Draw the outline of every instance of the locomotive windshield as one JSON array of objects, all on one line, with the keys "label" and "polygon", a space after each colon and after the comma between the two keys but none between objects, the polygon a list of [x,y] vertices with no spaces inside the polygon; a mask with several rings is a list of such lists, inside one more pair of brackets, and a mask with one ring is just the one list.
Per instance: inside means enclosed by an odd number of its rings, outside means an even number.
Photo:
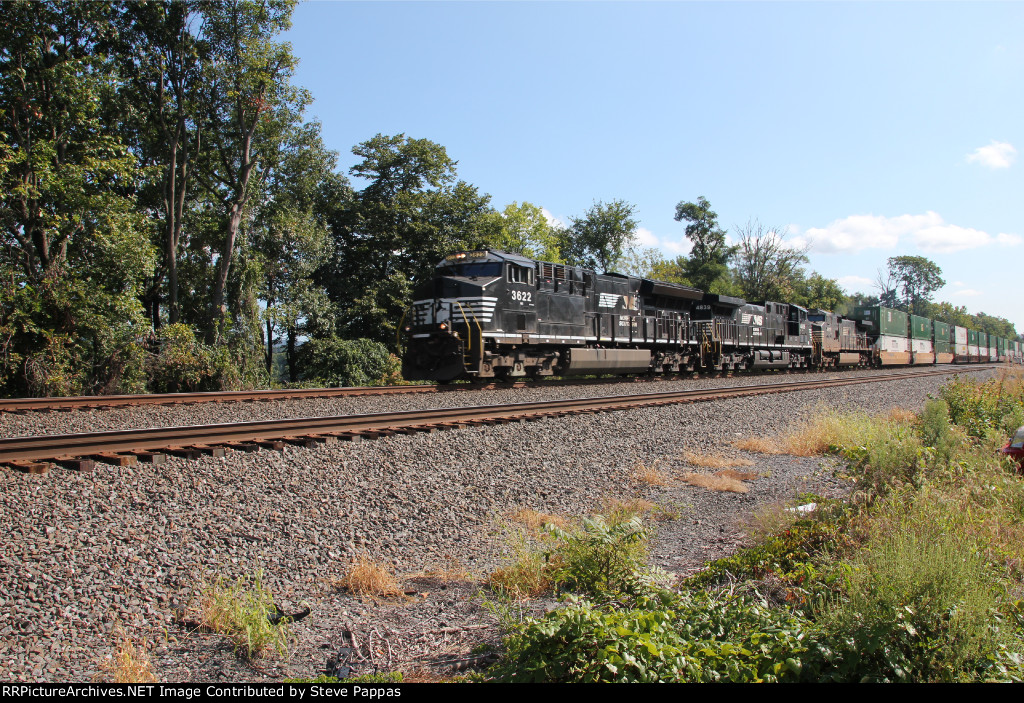
[{"label": "locomotive windshield", "polygon": [[495,262],[484,262],[453,264],[445,266],[439,270],[439,274],[443,276],[451,276],[472,278],[473,277],[500,277],[502,274],[502,262],[497,261]]}]

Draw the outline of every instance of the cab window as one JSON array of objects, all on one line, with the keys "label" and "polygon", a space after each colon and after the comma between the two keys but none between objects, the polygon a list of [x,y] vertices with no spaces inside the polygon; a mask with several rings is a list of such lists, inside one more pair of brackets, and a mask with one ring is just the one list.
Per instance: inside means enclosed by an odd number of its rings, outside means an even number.
[{"label": "cab window", "polygon": [[534,271],[532,268],[521,266],[514,264],[508,264],[508,282],[512,283],[533,284],[534,276]]}]

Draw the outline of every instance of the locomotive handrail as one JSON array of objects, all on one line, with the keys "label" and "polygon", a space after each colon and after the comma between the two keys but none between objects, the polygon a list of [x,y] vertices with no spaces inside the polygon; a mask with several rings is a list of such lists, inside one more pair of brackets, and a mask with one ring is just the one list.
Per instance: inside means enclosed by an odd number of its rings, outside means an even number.
[{"label": "locomotive handrail", "polygon": [[[468,353],[472,352],[472,343],[473,337],[469,322],[465,309],[460,301],[456,300],[451,303],[457,305],[462,316],[467,329],[467,344],[466,348],[467,354],[464,354],[464,358],[468,358]],[[477,328],[478,333],[477,338],[482,347],[482,327],[473,310],[470,308],[470,315]]]}]

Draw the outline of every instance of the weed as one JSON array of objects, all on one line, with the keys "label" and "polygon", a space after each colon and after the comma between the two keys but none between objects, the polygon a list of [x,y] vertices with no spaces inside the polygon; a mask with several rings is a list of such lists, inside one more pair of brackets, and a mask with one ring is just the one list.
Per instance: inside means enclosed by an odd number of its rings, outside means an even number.
[{"label": "weed", "polygon": [[649,466],[639,460],[634,467],[632,473],[632,478],[634,482],[643,484],[659,486],[668,486],[671,482],[669,478],[658,466],[660,460],[656,460]]},{"label": "weed", "polygon": [[287,654],[288,643],[292,636],[290,623],[286,620],[271,624],[271,616],[278,612],[270,592],[262,583],[262,572],[258,571],[250,583],[249,577],[243,577],[229,585],[222,579],[203,587],[199,608],[199,623],[205,629],[223,634],[232,642],[236,653],[248,659],[260,656],[270,647],[282,655]]},{"label": "weed", "polygon": [[691,485],[717,491],[724,492],[747,493],[750,489],[741,481],[736,479],[723,476],[692,473],[686,473],[681,476],[682,480]]},{"label": "weed", "polygon": [[665,508],[649,500],[638,497],[624,499],[612,498],[603,500],[598,514],[611,524],[616,524],[629,521],[635,517],[652,517],[656,519],[670,519],[676,516],[674,511]]},{"label": "weed", "polygon": [[552,586],[551,573],[551,565],[543,551],[522,540],[515,546],[513,557],[503,566],[492,572],[487,579],[487,585],[500,594],[517,599],[536,597],[550,591]]},{"label": "weed", "polygon": [[547,525],[553,525],[563,529],[567,528],[571,523],[570,519],[560,516],[541,512],[528,508],[520,508],[509,515],[509,519],[513,522],[522,524],[534,532],[539,532]]},{"label": "weed", "polygon": [[117,636],[120,640],[115,653],[102,660],[99,666],[100,671],[94,678],[98,681],[112,683],[153,683],[157,680],[151,669],[151,663],[146,649],[148,644],[144,641],[141,646],[137,646],[133,640],[129,638],[118,627]]},{"label": "weed", "polygon": [[384,563],[374,560],[365,553],[354,557],[345,575],[334,583],[336,587],[356,595],[362,596],[388,598],[402,595],[402,590],[395,577],[392,569]]}]

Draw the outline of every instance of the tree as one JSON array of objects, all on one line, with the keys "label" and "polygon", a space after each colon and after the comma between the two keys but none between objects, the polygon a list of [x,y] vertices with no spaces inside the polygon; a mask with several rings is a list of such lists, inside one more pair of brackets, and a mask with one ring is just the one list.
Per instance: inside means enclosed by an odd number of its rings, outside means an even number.
[{"label": "tree", "polygon": [[848,307],[849,298],[835,280],[826,278],[813,271],[809,277],[803,278],[795,284],[795,291],[794,302],[808,308],[814,308],[836,312],[842,314]]},{"label": "tree", "polygon": [[143,297],[154,328],[162,324],[161,303],[166,301],[167,322],[174,324],[180,319],[178,265],[181,248],[188,242],[183,222],[196,197],[193,171],[201,145],[198,116],[204,45],[197,32],[200,4],[194,0],[161,0],[126,4],[118,40],[118,69],[125,85],[120,120],[140,160],[144,182],[139,193],[139,203],[154,223],[154,242],[160,253],[157,268]]},{"label": "tree", "polygon": [[687,238],[691,240],[692,249],[685,266],[686,278],[690,280],[692,285],[703,290],[709,290],[715,281],[726,276],[728,269],[728,263],[735,254],[737,248],[726,245],[726,231],[719,227],[716,213],[711,210],[709,202],[701,195],[696,203],[682,201],[676,205],[675,221],[688,223],[685,230]]},{"label": "tree", "polygon": [[269,173],[278,163],[290,127],[301,122],[302,112],[312,99],[308,92],[294,87],[289,82],[297,62],[288,44],[274,41],[276,35],[288,29],[295,0],[261,0],[257,2],[238,0],[219,0],[201,5],[203,14],[202,37],[208,52],[201,83],[201,127],[206,143],[199,162],[198,174],[205,190],[220,209],[221,222],[216,235],[208,243],[214,272],[210,287],[207,344],[222,337],[226,330],[228,281],[243,225]]},{"label": "tree", "polygon": [[351,199],[351,189],[346,178],[333,172],[338,155],[322,146],[319,123],[313,122],[291,131],[281,163],[268,178],[267,189],[275,195],[258,209],[250,235],[259,262],[262,284],[259,296],[264,302],[265,343],[266,347],[265,366],[268,374],[272,373],[273,356],[278,330],[284,334],[289,382],[298,381],[297,340],[302,332],[314,332],[303,324],[310,318],[316,321],[330,316],[330,306],[325,289],[313,281],[313,273],[328,260],[331,248],[329,225],[330,214],[339,203]]},{"label": "tree", "polygon": [[933,262],[924,257],[916,256],[899,256],[888,259],[888,265],[891,278],[897,282],[902,300],[902,309],[913,314],[922,315],[925,311],[927,304],[931,299],[933,293],[944,286],[945,282],[941,275],[941,268]]},{"label": "tree", "polygon": [[133,352],[134,339],[141,331],[141,307],[136,300],[145,277],[153,272],[154,254],[134,199],[138,184],[137,160],[108,116],[118,88],[115,66],[109,51],[116,29],[117,7],[105,3],[7,2],[0,4],[0,274],[4,287],[0,294],[0,334],[4,339],[4,370],[0,379],[9,392],[63,394],[99,390],[138,390],[139,356]]},{"label": "tree", "polygon": [[444,147],[429,140],[410,138],[403,134],[388,136],[379,134],[353,148],[353,153],[363,159],[350,169],[350,173],[368,184],[330,217],[334,244],[330,262],[316,274],[339,309],[338,331],[346,336],[373,339],[395,350],[397,327],[410,300],[413,281],[428,278],[437,262],[452,251],[492,245],[499,238],[500,218],[489,205],[490,197],[456,178],[456,162],[449,157]]},{"label": "tree", "polygon": [[561,264],[562,260],[559,244],[558,228],[551,223],[544,214],[542,208],[529,202],[513,202],[505,207],[500,216],[499,230],[494,242],[496,248],[512,253],[517,253],[535,259]]},{"label": "tree", "polygon": [[878,268],[876,275],[875,287],[879,292],[877,299],[877,304],[891,308],[895,308],[899,306],[898,297],[898,282],[891,268],[887,271]]},{"label": "tree", "polygon": [[793,300],[805,277],[801,265],[808,262],[807,247],[797,248],[786,246],[785,233],[781,228],[767,228],[754,219],[738,230],[740,238],[734,272],[735,278],[744,298],[751,300]]},{"label": "tree", "polygon": [[562,232],[561,251],[569,265],[581,266],[603,272],[609,272],[622,257],[624,250],[633,242],[638,223],[633,216],[636,207],[622,200],[615,200],[607,204],[597,200],[582,217],[571,217],[569,227]]}]

